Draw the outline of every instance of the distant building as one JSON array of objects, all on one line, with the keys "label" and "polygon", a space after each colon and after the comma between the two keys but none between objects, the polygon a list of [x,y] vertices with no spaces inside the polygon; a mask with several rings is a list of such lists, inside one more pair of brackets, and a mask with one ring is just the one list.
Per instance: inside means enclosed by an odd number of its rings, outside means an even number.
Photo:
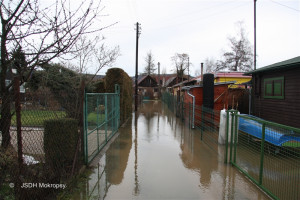
[{"label": "distant building", "polygon": [[[158,96],[158,85],[155,79],[149,75],[141,75],[143,76],[138,76],[138,92],[143,98],[144,99],[150,99],[157,98]],[[136,79],[132,78],[133,82],[133,88],[135,88],[135,80]]]},{"label": "distant building", "polygon": [[250,74],[250,76],[245,75],[244,76],[245,72],[216,72],[215,74],[214,72],[215,79],[215,83],[224,82],[235,81],[235,84],[230,86],[232,88],[245,88],[245,83],[249,82],[251,79],[252,78]]},{"label": "distant building", "polygon": [[[188,79],[187,75],[182,78],[179,77],[175,74],[162,74],[160,75],[154,74],[152,75],[139,75],[138,78],[138,90],[139,94],[143,96],[145,100],[146,99],[158,98],[161,92],[168,90],[173,94],[174,86],[187,80]],[[134,89],[135,87],[135,77],[132,77],[133,85]]]}]

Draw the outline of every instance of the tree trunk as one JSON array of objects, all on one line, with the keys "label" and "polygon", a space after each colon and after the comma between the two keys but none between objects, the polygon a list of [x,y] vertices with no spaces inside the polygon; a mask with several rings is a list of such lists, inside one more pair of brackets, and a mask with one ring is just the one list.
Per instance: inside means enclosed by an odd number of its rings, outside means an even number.
[{"label": "tree trunk", "polygon": [[1,113],[0,124],[0,129],[2,137],[1,147],[5,148],[5,149],[9,146],[11,138],[9,131],[11,123],[11,98],[9,89],[6,88],[6,83],[5,83],[7,75],[8,64],[6,60],[7,51],[6,48],[6,40],[7,32],[6,27],[8,22],[2,19],[1,20],[2,25],[1,44],[1,70],[0,77],[1,75],[0,81],[1,79],[0,86],[0,96],[2,99]]},{"label": "tree trunk", "polygon": [[9,92],[5,92],[2,97],[1,117],[0,122],[0,129],[2,136],[2,140],[1,147],[5,149],[9,146],[11,138],[9,130],[10,130],[11,120],[11,106],[10,101],[11,103],[11,97],[9,94]]}]

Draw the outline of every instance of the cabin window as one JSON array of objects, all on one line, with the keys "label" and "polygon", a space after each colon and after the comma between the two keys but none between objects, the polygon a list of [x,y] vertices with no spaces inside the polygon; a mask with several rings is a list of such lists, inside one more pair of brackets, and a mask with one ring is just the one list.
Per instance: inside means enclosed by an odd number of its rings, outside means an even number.
[{"label": "cabin window", "polygon": [[277,78],[272,78],[264,79],[264,98],[279,99],[284,99],[284,77],[275,77]]}]

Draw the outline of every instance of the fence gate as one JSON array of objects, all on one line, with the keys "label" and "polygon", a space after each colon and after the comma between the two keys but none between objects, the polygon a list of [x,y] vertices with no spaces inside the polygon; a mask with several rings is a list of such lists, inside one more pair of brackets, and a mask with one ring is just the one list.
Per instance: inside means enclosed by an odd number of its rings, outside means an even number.
[{"label": "fence gate", "polygon": [[84,147],[85,163],[88,164],[99,152],[105,145],[109,140],[117,131],[119,127],[120,123],[120,89],[119,85],[115,85],[115,93],[85,93],[84,110]]}]

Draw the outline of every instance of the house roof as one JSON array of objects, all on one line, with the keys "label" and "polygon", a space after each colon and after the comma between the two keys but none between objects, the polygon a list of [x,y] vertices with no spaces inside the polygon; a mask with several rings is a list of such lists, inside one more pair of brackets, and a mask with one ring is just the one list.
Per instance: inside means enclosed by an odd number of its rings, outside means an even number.
[{"label": "house roof", "polygon": [[[153,80],[155,83],[156,85],[157,83],[157,82],[155,78],[154,78],[150,75],[138,75],[138,79],[137,82],[138,80],[138,85],[142,84],[140,83],[142,82],[146,79],[148,78]],[[135,87],[135,77],[132,77],[133,87]]]},{"label": "house roof", "polygon": [[[221,77],[228,78],[251,78],[251,76],[244,76],[245,72],[223,72],[222,71],[213,73],[214,74],[214,78],[223,78]],[[202,75],[199,75],[199,76],[192,78],[191,81],[195,81],[199,82],[203,80],[200,79],[202,79]]]},{"label": "house roof", "polygon": [[170,78],[165,82],[165,86],[168,86],[175,78],[176,80],[176,76]]},{"label": "house roof", "polygon": [[298,66],[299,68],[300,66],[300,56],[297,57],[280,62],[276,63],[260,68],[257,69],[246,73],[244,74],[248,75],[258,73],[264,72],[272,70],[286,69]]},{"label": "house roof", "polygon": [[[230,81],[226,82],[218,82],[214,83],[214,86],[221,85],[230,85],[235,83],[237,81]],[[204,87],[203,86],[203,84],[199,84],[201,85],[186,86],[181,88],[183,90],[188,90],[192,88]]]},{"label": "house roof", "polygon": [[[187,79],[188,79],[186,75],[185,74],[182,78],[182,80],[180,77],[176,76],[170,78],[166,81],[164,86],[169,87],[175,87],[181,85],[182,85],[183,81],[184,83],[188,82]],[[173,85],[170,85],[176,78],[178,78],[178,82],[180,82]]]},{"label": "house roof", "polygon": [[214,74],[215,78],[219,78],[223,77],[230,78],[228,77],[237,78],[251,78],[251,76],[247,76],[243,75],[246,73],[244,72],[239,72],[233,71],[235,72],[217,72]]}]

